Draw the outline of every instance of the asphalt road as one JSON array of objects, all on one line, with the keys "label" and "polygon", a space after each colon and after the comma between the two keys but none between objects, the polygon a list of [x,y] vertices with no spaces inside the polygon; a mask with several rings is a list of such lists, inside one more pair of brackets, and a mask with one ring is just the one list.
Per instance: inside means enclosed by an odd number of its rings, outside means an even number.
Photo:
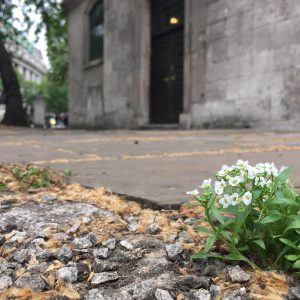
[{"label": "asphalt road", "polygon": [[255,130],[206,130],[184,131],[175,130],[171,131],[95,131],[73,130],[52,130],[0,127],[0,162],[5,163],[26,163],[30,162],[42,165],[48,165],[55,169],[60,170],[70,169],[73,173],[72,180],[88,186],[105,186],[116,192],[150,200],[162,204],[174,204],[185,203],[188,199],[184,192],[193,189],[199,185],[204,178],[211,177],[224,164],[232,164],[238,159],[245,159],[254,164],[258,162],[273,161],[279,166],[284,165],[293,165],[293,174],[292,178],[296,187],[300,186],[300,132],[275,132]]}]

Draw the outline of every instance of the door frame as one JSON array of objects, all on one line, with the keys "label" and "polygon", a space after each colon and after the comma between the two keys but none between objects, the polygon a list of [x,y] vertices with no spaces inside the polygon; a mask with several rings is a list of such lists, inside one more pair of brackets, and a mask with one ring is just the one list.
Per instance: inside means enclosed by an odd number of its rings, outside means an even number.
[{"label": "door frame", "polygon": [[[136,18],[136,24],[140,31],[139,33],[140,41],[140,59],[139,63],[140,67],[140,78],[139,101],[139,126],[151,125],[150,113],[151,98],[150,100],[151,57],[151,0],[136,0],[140,8],[139,18]],[[191,22],[191,4],[193,0],[183,0],[185,1],[184,5],[185,9],[184,25],[183,66],[183,111],[179,118],[179,125],[187,127],[184,119],[182,123],[182,116],[186,116],[189,112],[191,100],[191,84],[190,80],[191,76]]]}]

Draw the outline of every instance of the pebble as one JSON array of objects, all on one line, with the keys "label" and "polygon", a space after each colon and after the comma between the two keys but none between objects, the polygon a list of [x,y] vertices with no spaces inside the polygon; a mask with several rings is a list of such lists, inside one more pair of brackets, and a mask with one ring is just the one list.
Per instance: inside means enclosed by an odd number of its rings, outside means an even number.
[{"label": "pebble", "polygon": [[94,261],[93,266],[93,271],[97,273],[107,271],[113,271],[118,269],[119,267],[119,263],[111,261],[105,260],[101,260],[96,258]]},{"label": "pebble", "polygon": [[98,258],[102,258],[104,259],[109,257],[109,249],[107,248],[96,248],[98,249],[94,249],[93,252],[94,257]]},{"label": "pebble", "polygon": [[166,250],[168,259],[172,260],[176,260],[180,255],[183,251],[183,250],[179,243],[175,242],[177,243],[166,245]]},{"label": "pebble", "polygon": [[131,243],[126,240],[122,240],[120,243],[121,246],[127,250],[133,250],[134,248],[134,247]]},{"label": "pebble", "polygon": [[98,285],[102,283],[105,283],[111,281],[115,281],[119,279],[119,277],[117,273],[115,272],[103,272],[101,273],[95,273],[93,277],[92,276],[91,284],[94,285]]},{"label": "pebble", "polygon": [[42,196],[42,200],[45,202],[52,202],[56,200],[58,198],[56,196],[47,194]]},{"label": "pebble", "polygon": [[173,300],[172,296],[170,294],[167,290],[157,289],[155,292],[155,296],[156,300]]},{"label": "pebble", "polygon": [[200,273],[205,276],[213,276],[221,273],[225,271],[226,265],[223,261],[217,259],[213,259],[203,258],[204,259],[200,259],[193,263],[193,268]]},{"label": "pebble", "polygon": [[6,239],[4,235],[0,235],[0,246],[2,246],[6,241]]},{"label": "pebble", "polygon": [[75,238],[72,243],[73,243],[74,247],[77,249],[84,249],[91,248],[93,246],[90,240],[86,238]]},{"label": "pebble", "polygon": [[193,241],[187,233],[186,231],[181,231],[178,236],[178,240],[186,243],[192,243]]},{"label": "pebble", "polygon": [[92,219],[88,217],[84,217],[82,220],[83,225],[84,224],[88,224],[91,223]]},{"label": "pebble", "polygon": [[235,265],[237,266],[232,267],[228,270],[228,274],[231,282],[236,283],[244,283],[250,280],[250,275],[249,275],[241,269],[239,265]]},{"label": "pebble", "polygon": [[152,285],[152,284],[145,282],[147,283],[142,282],[134,286],[133,291],[133,299],[136,300],[144,300],[153,299],[154,293],[154,288]]},{"label": "pebble", "polygon": [[64,281],[70,283],[75,283],[77,281],[78,277],[78,271],[76,267],[63,267],[57,271],[57,276],[61,278]]},{"label": "pebble", "polygon": [[91,232],[84,237],[86,238],[91,242],[93,246],[97,244],[98,240],[98,239],[97,235]]},{"label": "pebble", "polygon": [[140,219],[136,216],[129,214],[131,215],[126,215],[124,218],[124,220],[128,223],[137,223],[139,220]]},{"label": "pebble", "polygon": [[110,238],[112,239],[109,239],[103,242],[102,243],[103,246],[111,250],[115,249],[116,245],[116,239],[114,238]]},{"label": "pebble", "polygon": [[66,262],[70,260],[72,258],[73,254],[69,247],[67,245],[63,245],[59,250],[57,254],[57,258],[61,261]]},{"label": "pebble", "polygon": [[91,289],[93,290],[89,290],[87,300],[105,300],[105,299],[102,294],[100,289]]},{"label": "pebble", "polygon": [[129,223],[127,227],[130,232],[134,232],[138,230],[140,226],[138,223],[134,222],[130,223]]},{"label": "pebble", "polygon": [[300,286],[295,286],[297,287],[291,287],[289,290],[287,298],[289,300],[299,300],[300,298]]},{"label": "pebble", "polygon": [[185,287],[189,289],[196,289],[200,288],[209,289],[210,285],[210,278],[208,277],[192,275],[185,275],[187,276],[182,276],[182,279],[179,280],[178,285],[181,287]]},{"label": "pebble", "polygon": [[241,289],[230,292],[226,295],[227,296],[222,299],[224,300],[245,300],[250,298],[247,295],[247,293],[245,287],[241,288]]},{"label": "pebble", "polygon": [[53,253],[47,250],[41,250],[43,251],[38,251],[36,255],[36,258],[40,261],[50,261],[53,257],[54,259],[54,257]]},{"label": "pebble", "polygon": [[154,223],[153,223],[149,225],[148,225],[145,231],[146,234],[154,234],[158,232],[160,228],[158,224]]},{"label": "pebble", "polygon": [[17,251],[13,254],[12,259],[21,264],[28,261],[30,258],[30,254],[29,250],[25,249],[24,249]]},{"label": "pebble", "polygon": [[77,224],[75,224],[71,226],[67,232],[70,233],[76,233],[80,227],[81,224],[79,223]]},{"label": "pebble", "polygon": [[204,289],[199,289],[197,292],[193,293],[194,299],[197,300],[211,300],[211,297],[210,292]]},{"label": "pebble", "polygon": [[219,286],[217,285],[212,284],[210,287],[210,291],[212,299],[215,299],[221,295],[221,290]]},{"label": "pebble", "polygon": [[0,276],[0,291],[3,290],[4,290],[10,287],[11,285],[12,287],[13,282],[12,284],[12,280],[9,276],[3,275],[4,276]]},{"label": "pebble", "polygon": [[42,291],[46,288],[46,284],[45,283],[39,275],[35,274],[34,275],[28,276],[20,276],[15,282],[16,287],[21,288],[29,288],[35,291]]}]

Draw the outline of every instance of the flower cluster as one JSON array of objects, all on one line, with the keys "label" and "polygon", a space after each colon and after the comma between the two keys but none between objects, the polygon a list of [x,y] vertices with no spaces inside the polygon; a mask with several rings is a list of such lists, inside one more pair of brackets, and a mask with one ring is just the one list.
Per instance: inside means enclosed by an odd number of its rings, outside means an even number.
[{"label": "flower cluster", "polygon": [[[216,173],[216,180],[213,185],[210,178],[203,181],[202,185],[200,187],[205,190],[213,190],[217,197],[218,203],[225,208],[231,205],[236,206],[240,204],[247,205],[251,204],[253,197],[253,191],[259,189],[261,192],[263,201],[267,200],[267,196],[274,184],[276,177],[287,167],[282,167],[279,171],[274,164],[269,162],[256,164],[255,166],[251,166],[248,161],[238,160],[235,165],[229,166],[225,165]],[[186,193],[195,197],[199,197],[200,193],[199,189],[194,190]]]}]

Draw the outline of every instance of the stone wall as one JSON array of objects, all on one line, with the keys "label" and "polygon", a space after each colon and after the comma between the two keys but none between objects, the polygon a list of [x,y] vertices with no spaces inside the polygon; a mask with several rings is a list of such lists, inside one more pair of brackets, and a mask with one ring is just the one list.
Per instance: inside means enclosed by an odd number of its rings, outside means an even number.
[{"label": "stone wall", "polygon": [[207,2],[206,13],[206,63],[205,96],[204,103],[199,95],[195,97],[199,102],[191,106],[192,126],[230,127],[234,126],[238,127],[261,124],[270,124],[286,120],[295,120],[300,118],[300,6],[299,0],[216,0]]}]

